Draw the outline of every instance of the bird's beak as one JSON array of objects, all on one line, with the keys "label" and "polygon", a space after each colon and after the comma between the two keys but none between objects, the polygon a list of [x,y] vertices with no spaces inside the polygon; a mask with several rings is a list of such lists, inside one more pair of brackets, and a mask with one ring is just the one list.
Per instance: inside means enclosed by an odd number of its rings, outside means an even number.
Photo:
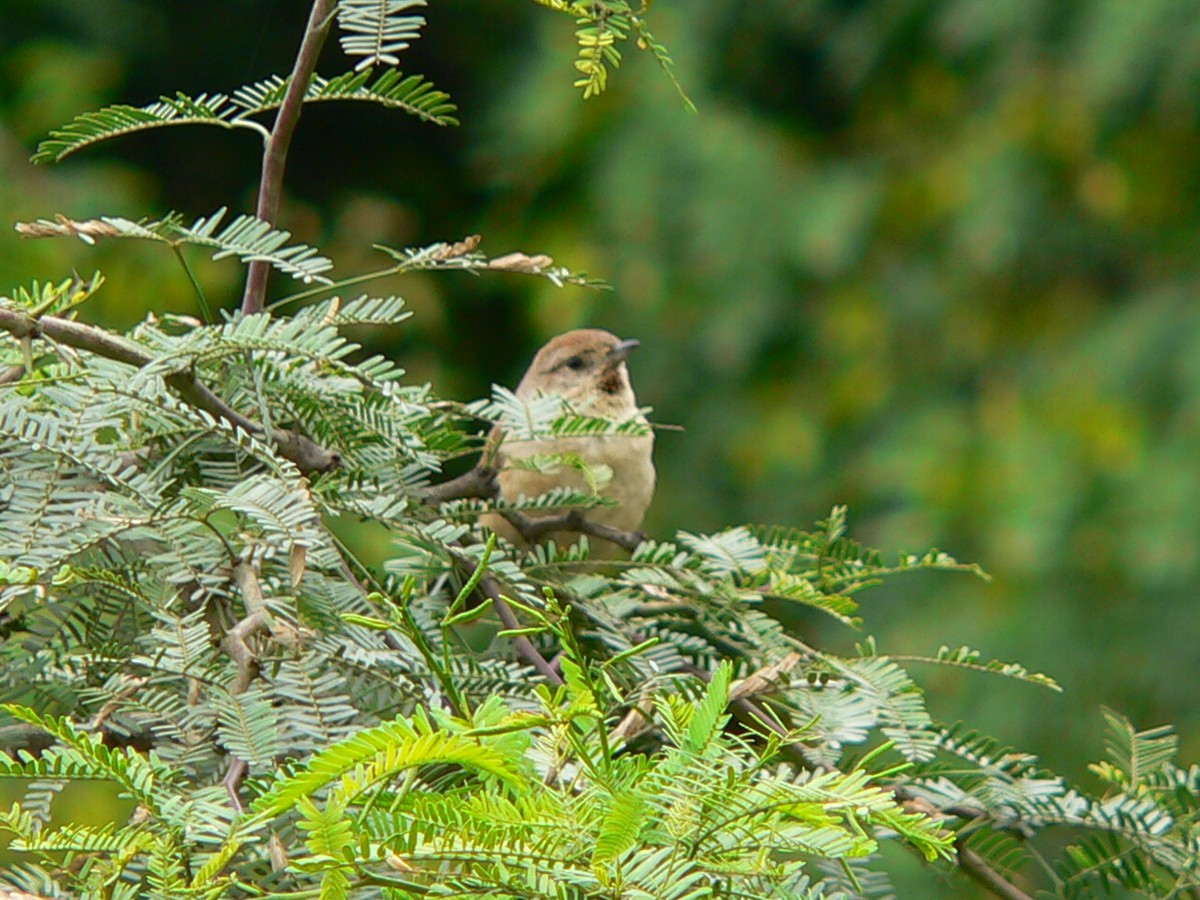
[{"label": "bird's beak", "polygon": [[626,360],[632,351],[640,346],[640,341],[636,339],[627,339],[620,342],[610,349],[605,357],[606,367],[610,368],[614,368],[622,362]]}]

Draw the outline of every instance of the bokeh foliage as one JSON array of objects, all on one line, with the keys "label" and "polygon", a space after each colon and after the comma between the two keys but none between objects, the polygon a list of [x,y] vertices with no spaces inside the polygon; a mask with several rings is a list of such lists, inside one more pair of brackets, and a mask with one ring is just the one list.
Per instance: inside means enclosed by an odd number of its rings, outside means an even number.
[{"label": "bokeh foliage", "polygon": [[[688,115],[669,82],[648,71],[614,80],[605,96],[583,104],[569,82],[575,47],[569,23],[516,1],[453,3],[432,19],[409,64],[455,96],[466,125],[434,132],[381,111],[306,111],[292,156],[283,226],[332,253],[343,273],[367,267],[369,243],[422,243],[480,232],[490,253],[534,249],[611,281],[616,294],[563,293],[516,280],[414,277],[376,290],[401,292],[417,315],[398,346],[386,330],[366,337],[446,396],[482,396],[491,380],[514,384],[532,349],[549,333],[588,322],[644,341],[633,375],[642,401],[687,431],[659,440],[660,486],[650,530],[705,529],[740,520],[809,522],[837,503],[849,503],[859,536],[888,550],[941,546],[986,565],[995,581],[912,581],[873,600],[873,628],[893,651],[926,650],[945,635],[1056,676],[1066,695],[956,680],[932,702],[944,719],[962,716],[1070,772],[1099,734],[1098,703],[1116,706],[1142,725],[1176,721],[1187,758],[1200,752],[1200,711],[1194,705],[1200,622],[1193,609],[1200,580],[1200,315],[1195,304],[1200,8],[1167,0],[984,3],[979,0],[659,0],[654,19],[699,114]],[[271,2],[14,1],[0,9],[0,206],[7,221],[50,215],[210,213],[214,195],[250,204],[256,159],[244,136],[184,130],[112,144],[49,171],[25,163],[37,138],[81,110],[112,102],[148,103],[165,88],[233,87],[289,62],[299,24]],[[159,248],[26,243],[0,230],[0,285],[99,269],[146,308],[108,307],[101,291],[89,317],[125,326],[151,310],[196,313],[187,282]],[[209,289],[224,278],[233,305],[242,272],[231,262],[204,272]],[[634,54],[626,67],[656,65]]]}]

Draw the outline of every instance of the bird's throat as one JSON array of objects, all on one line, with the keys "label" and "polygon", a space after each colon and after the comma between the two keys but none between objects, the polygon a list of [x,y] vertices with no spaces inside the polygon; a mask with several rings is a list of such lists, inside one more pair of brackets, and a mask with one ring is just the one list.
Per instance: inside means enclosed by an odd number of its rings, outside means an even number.
[{"label": "bird's throat", "polygon": [[602,391],[611,395],[615,395],[621,392],[624,387],[624,382],[618,369],[613,369],[604,373],[598,381],[598,388]]}]

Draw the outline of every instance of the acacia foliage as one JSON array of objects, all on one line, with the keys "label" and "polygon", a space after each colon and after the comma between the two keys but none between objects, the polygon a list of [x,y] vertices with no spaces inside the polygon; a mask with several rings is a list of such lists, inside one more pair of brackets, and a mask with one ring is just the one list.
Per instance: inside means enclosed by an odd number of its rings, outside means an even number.
[{"label": "acacia foliage", "polygon": [[[196,220],[52,219],[23,226],[28,235],[141,240],[263,263],[310,286],[259,313],[226,313],[210,324],[161,312],[121,335],[85,323],[103,277],[32,283],[0,298],[4,374],[0,388],[0,569],[5,747],[0,774],[24,784],[23,799],[0,818],[21,858],[2,886],[59,896],[471,896],[838,897],[888,894],[879,843],[897,840],[932,862],[973,859],[1015,879],[1040,833],[1058,825],[1084,834],[1057,862],[1047,886],[1066,896],[1117,883],[1159,897],[1197,886],[1197,770],[1176,766],[1174,737],[1109,715],[1109,761],[1095,766],[1106,793],[1088,797],[1039,767],[1035,757],[931,717],[910,665],[925,662],[1056,687],[1049,677],[960,648],[932,648],[927,660],[891,659],[867,638],[852,655],[829,653],[786,631],[771,609],[798,605],[860,629],[859,592],[912,570],[978,571],[936,550],[890,560],[848,538],[843,507],[810,530],[750,525],[641,541],[628,560],[604,569],[588,561],[587,542],[522,551],[498,544],[476,524],[480,513],[587,509],[603,499],[566,490],[504,506],[494,497],[431,494],[449,462],[476,455],[489,424],[536,438],[585,433],[621,440],[629,430],[497,389],[491,399],[462,405],[408,380],[395,361],[363,353],[346,329],[400,324],[407,314],[398,296],[342,299],[328,259],[261,219],[215,215]],[[38,151],[46,159],[135,128],[204,121],[222,128],[280,101],[285,82],[269,81],[237,93],[233,108],[215,95],[83,115]],[[388,275],[427,269],[516,270],[562,284],[589,282],[541,256],[485,257],[474,240],[386,251]],[[419,81],[347,75],[308,87],[306,99],[367,99],[449,125],[450,106]],[[64,782],[104,778],[137,806],[131,818],[99,827],[54,820],[51,801]],[[409,3],[378,5],[378,41],[362,41],[372,6],[344,3],[353,54],[379,65],[415,35]],[[391,537],[381,561],[362,560],[339,539],[346,517],[379,524]]]}]

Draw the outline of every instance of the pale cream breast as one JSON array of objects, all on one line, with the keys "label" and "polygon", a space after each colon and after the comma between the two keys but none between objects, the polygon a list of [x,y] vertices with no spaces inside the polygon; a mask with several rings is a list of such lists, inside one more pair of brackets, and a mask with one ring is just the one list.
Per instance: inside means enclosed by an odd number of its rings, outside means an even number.
[{"label": "pale cream breast", "polygon": [[655,472],[652,461],[653,434],[596,436],[565,438],[554,441],[527,441],[504,443],[501,451],[502,467],[499,478],[502,497],[511,502],[521,496],[534,497],[556,488],[566,488],[589,493],[591,488],[584,473],[564,462],[549,472],[534,472],[505,465],[511,459],[538,455],[559,454],[576,456],[593,469],[603,466],[611,470],[611,479],[598,490],[599,495],[616,503],[617,507],[601,507],[589,511],[586,516],[589,520],[625,530],[634,530],[640,526],[653,495],[655,483]]}]

